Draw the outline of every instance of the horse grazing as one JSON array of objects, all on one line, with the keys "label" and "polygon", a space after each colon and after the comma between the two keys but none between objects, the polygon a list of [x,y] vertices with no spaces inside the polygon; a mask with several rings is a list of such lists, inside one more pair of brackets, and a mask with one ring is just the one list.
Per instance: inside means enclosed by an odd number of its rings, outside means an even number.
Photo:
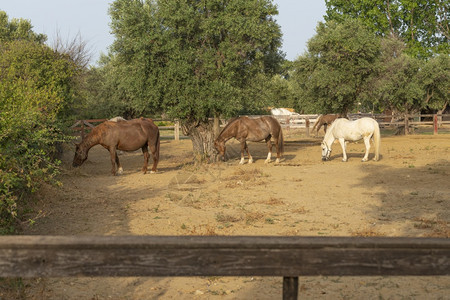
[{"label": "horse grazing", "polygon": [[160,144],[160,134],[158,128],[151,119],[142,118],[126,121],[106,121],[93,128],[91,132],[78,144],[77,143],[72,166],[77,167],[83,164],[88,157],[88,151],[94,146],[100,144],[110,152],[112,167],[112,174],[116,176],[116,163],[117,165],[117,171],[120,175],[123,171],[116,150],[129,151],[134,151],[141,148],[144,156],[144,165],[142,169],[145,175],[147,171],[148,161],[150,156],[148,150],[149,146],[152,153],[153,161],[152,173],[156,172],[157,165],[159,160]]},{"label": "horse grazing", "polygon": [[324,126],[324,131],[326,134],[327,130],[327,126],[332,124],[337,118],[341,117],[341,115],[339,114],[327,114],[323,115],[319,115],[312,129],[313,133],[316,128],[316,131],[315,136],[318,136],[319,131],[322,126]]},{"label": "horse grazing", "polygon": [[284,146],[283,135],[281,126],[277,120],[270,116],[265,116],[258,118],[250,118],[245,116],[231,119],[215,140],[214,145],[216,149],[222,157],[224,159],[226,149],[225,144],[229,139],[234,138],[240,142],[241,146],[241,157],[240,164],[244,164],[244,150],[247,151],[248,159],[248,163],[252,163],[253,159],[248,149],[246,140],[255,142],[265,140],[268,147],[268,156],[264,163],[268,163],[271,161],[272,147],[271,138],[275,139],[275,143],[277,152],[277,157],[276,162],[280,162],[280,157],[284,150]]},{"label": "horse grazing", "polygon": [[324,161],[329,160],[331,152],[331,147],[334,141],[338,138],[343,151],[343,162],[347,161],[346,148],[345,141],[356,141],[362,139],[364,139],[366,150],[365,154],[362,160],[363,162],[368,160],[368,156],[370,147],[370,139],[373,137],[375,149],[375,155],[374,159],[375,161],[379,160],[380,138],[380,129],[377,121],[371,118],[365,117],[354,121],[350,121],[344,118],[339,118],[334,121],[329,129],[326,133],[321,145],[322,149],[322,160]]}]

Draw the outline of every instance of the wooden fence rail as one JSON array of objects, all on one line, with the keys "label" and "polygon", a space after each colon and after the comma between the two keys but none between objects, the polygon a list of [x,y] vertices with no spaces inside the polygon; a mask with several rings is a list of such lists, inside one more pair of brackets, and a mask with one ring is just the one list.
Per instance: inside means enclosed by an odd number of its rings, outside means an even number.
[{"label": "wooden fence rail", "polygon": [[297,299],[298,291],[298,276],[335,276],[385,275],[406,276],[450,275],[450,239],[437,238],[329,237],[284,237],[238,236],[228,237],[206,236],[33,236],[1,236],[0,241],[0,277],[60,277],[83,276],[283,276],[283,299]]},{"label": "wooden fence rail", "polygon": [[[349,119],[357,119],[366,116],[376,119],[381,126],[394,126],[407,128],[412,125],[428,125],[433,126],[434,135],[438,133],[438,128],[444,125],[450,125],[450,120],[442,120],[443,117],[448,115],[429,114],[431,115],[408,115],[408,117],[403,116],[403,121],[391,121],[392,116],[381,114],[350,114]],[[310,129],[316,121],[319,115],[315,114],[311,114],[309,115],[282,115],[274,116],[281,124],[284,129],[299,128],[305,128],[308,137]],[[106,121],[108,119],[92,119],[90,120],[77,120],[70,128],[83,139],[87,131],[88,131],[94,127],[99,123]],[[172,126],[159,126],[159,130],[174,130],[174,140],[180,140],[180,122],[176,120]],[[425,121],[421,118],[429,118],[431,121]],[[222,127],[227,122],[222,119]],[[156,121],[169,121],[167,120],[153,120]],[[261,117],[259,116],[249,116],[252,117]],[[418,122],[413,120],[418,119]]]}]

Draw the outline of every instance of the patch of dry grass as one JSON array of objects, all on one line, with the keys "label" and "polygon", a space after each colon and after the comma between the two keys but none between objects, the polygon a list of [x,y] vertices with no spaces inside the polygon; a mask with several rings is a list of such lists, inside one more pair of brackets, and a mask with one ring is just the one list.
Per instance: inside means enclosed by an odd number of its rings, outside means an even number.
[{"label": "patch of dry grass", "polygon": [[209,224],[203,224],[205,225],[193,226],[193,228],[189,231],[188,235],[192,235],[209,236],[215,236],[219,234],[215,231],[215,227]]},{"label": "patch of dry grass", "polygon": [[431,232],[424,233],[426,237],[440,237],[449,238],[450,236],[450,228],[448,222],[439,219],[431,220],[433,219],[417,218],[415,220],[414,227],[420,229],[431,230]]},{"label": "patch of dry grass", "polygon": [[268,205],[284,205],[285,203],[284,201],[278,198],[272,197],[269,198],[269,199],[261,201],[262,202],[258,202],[260,203]]},{"label": "patch of dry grass", "polygon": [[351,232],[351,236],[360,237],[376,237],[385,236],[385,234],[378,231],[373,228],[363,228],[363,229]]},{"label": "patch of dry grass", "polygon": [[309,213],[308,212],[310,211],[307,209],[303,206],[302,206],[297,208],[291,211],[294,213],[301,214]]},{"label": "patch of dry grass", "polygon": [[230,176],[223,179],[224,181],[228,181],[225,186],[228,188],[237,188],[243,186],[247,183],[251,183],[255,185],[262,185],[266,184],[266,181],[262,179],[269,177],[269,175],[265,174],[262,170],[258,168],[248,169],[239,168]]},{"label": "patch of dry grass", "polygon": [[245,221],[247,225],[252,224],[259,221],[260,221],[266,218],[265,214],[259,211],[255,211],[257,212],[247,212],[245,216]]},{"label": "patch of dry grass", "polygon": [[238,216],[228,215],[230,214],[225,214],[221,212],[220,212],[215,215],[215,217],[216,221],[220,223],[231,223],[238,222],[242,220],[242,217]]}]

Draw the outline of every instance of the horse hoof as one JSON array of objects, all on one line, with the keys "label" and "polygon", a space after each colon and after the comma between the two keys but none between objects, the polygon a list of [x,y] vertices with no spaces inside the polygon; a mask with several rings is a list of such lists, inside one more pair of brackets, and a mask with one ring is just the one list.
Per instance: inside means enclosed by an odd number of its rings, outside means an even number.
[{"label": "horse hoof", "polygon": [[123,173],[123,168],[122,167],[118,169],[117,174],[120,175]]},{"label": "horse hoof", "polygon": [[275,163],[280,163],[280,159],[276,159]]},{"label": "horse hoof", "polygon": [[152,174],[156,173],[156,171],[153,171],[153,170],[149,172]]},{"label": "horse hoof", "polygon": [[271,162],[270,160],[265,160],[265,162],[263,163],[267,164]]},{"label": "horse hoof", "polygon": [[342,162],[347,162],[347,159],[343,159]]}]

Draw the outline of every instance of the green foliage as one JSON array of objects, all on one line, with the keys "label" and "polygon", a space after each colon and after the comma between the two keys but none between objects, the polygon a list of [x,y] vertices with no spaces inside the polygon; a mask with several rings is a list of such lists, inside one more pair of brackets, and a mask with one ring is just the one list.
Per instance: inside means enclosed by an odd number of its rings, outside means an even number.
[{"label": "green foliage", "polygon": [[433,109],[444,110],[449,103],[450,79],[450,57],[444,54],[433,57],[427,61],[420,71],[419,78],[424,90],[424,99],[425,103],[428,107]]},{"label": "green foliage", "polygon": [[294,63],[295,71],[291,78],[299,93],[299,102],[296,106],[297,110],[302,111],[320,113],[347,113],[357,108],[358,102],[367,80],[372,73],[380,53],[380,42],[378,38],[364,27],[358,20],[350,19],[340,23],[330,21],[326,23],[319,23],[316,34],[308,43],[308,53],[298,58]]},{"label": "green foliage", "polygon": [[35,192],[43,181],[56,183],[55,177],[58,172],[58,161],[53,158],[57,143],[66,140],[58,117],[65,114],[71,99],[71,90],[70,86],[71,78],[75,72],[73,65],[65,58],[55,53],[48,47],[32,41],[19,40],[17,41],[3,42],[0,47],[0,117],[0,234],[13,232],[15,220],[20,217],[21,203],[27,193]]},{"label": "green foliage", "polygon": [[381,110],[387,109],[399,112],[411,113],[418,110],[424,106],[423,90],[420,83],[419,78],[420,67],[422,63],[419,59],[409,56],[404,53],[405,46],[402,41],[394,37],[383,38],[380,58],[375,67],[376,72],[372,76],[368,86],[365,92],[366,97],[362,97],[360,101],[365,102],[365,107],[377,107]]},{"label": "green foliage", "polygon": [[419,57],[425,58],[437,53],[450,54],[449,38],[450,34],[449,27],[450,8],[448,0],[393,0],[389,1],[379,0],[326,0],[327,14],[324,20],[329,21],[333,20],[341,22],[349,18],[355,18],[360,20],[370,30],[377,34],[385,37],[391,35],[399,36],[407,45],[406,53]]},{"label": "green foliage", "polygon": [[114,102],[129,108],[136,113],[151,112],[162,110],[174,118],[193,121],[204,121],[215,115],[222,114],[228,116],[243,108],[253,103],[244,103],[245,97],[256,97],[257,89],[251,84],[263,81],[261,74],[273,75],[282,59],[278,49],[281,44],[281,31],[271,16],[277,13],[275,6],[268,1],[245,0],[233,1],[170,1],[166,0],[152,1],[115,0],[110,9],[112,31],[116,38],[106,67],[115,71],[107,73],[108,80],[120,99]]},{"label": "green foliage", "polygon": [[33,26],[31,24],[28,20],[20,19],[15,19],[9,20],[6,12],[0,10],[0,42],[3,42],[17,40],[22,40],[33,41],[38,43],[43,44],[47,39],[46,35],[42,34],[37,34],[32,31]]}]

